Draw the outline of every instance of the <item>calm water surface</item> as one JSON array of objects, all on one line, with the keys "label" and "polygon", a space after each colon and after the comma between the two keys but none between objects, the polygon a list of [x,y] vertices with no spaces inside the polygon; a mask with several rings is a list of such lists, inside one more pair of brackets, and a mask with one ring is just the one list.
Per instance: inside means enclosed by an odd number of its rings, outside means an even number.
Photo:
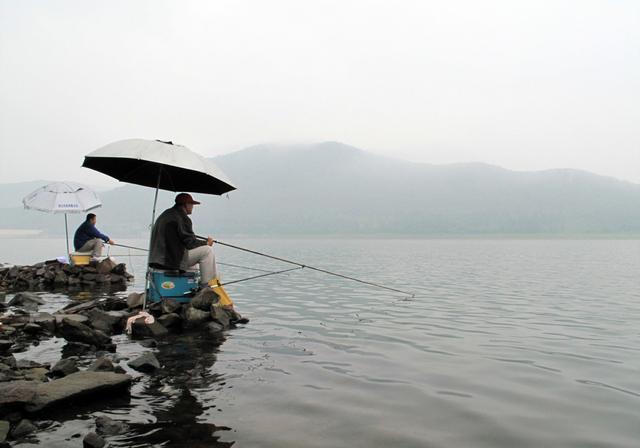
[{"label": "calm water surface", "polygon": [[[82,446],[81,438],[72,436],[93,430],[93,416],[102,414],[131,424],[128,433],[108,439],[112,446],[309,447],[635,447],[640,445],[640,241],[618,240],[252,240],[230,240],[229,242],[417,293],[411,298],[305,270],[227,287],[240,311],[252,319],[250,325],[229,332],[217,340],[194,335],[177,337],[149,350],[118,335],[118,354],[127,358],[152,349],[164,366],[163,373],[152,376],[138,375],[129,400],[104,404],[100,410],[73,410],[39,434],[39,442],[19,446]],[[62,240],[4,240],[0,240],[0,262],[30,263],[55,256]],[[275,270],[287,266],[218,247],[218,261]],[[64,340],[53,339],[19,356],[56,361],[63,355]],[[124,249],[111,251],[138,276],[129,291],[142,290],[144,257],[128,256]],[[220,266],[225,282],[255,274],[239,268]],[[43,294],[53,311],[69,300],[65,294]],[[125,244],[145,247],[145,241],[121,241]]]}]

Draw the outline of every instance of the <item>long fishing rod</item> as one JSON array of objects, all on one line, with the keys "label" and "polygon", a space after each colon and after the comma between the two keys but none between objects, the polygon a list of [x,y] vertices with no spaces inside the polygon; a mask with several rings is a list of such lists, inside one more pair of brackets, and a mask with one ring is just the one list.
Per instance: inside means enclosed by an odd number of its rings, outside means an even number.
[{"label": "long fishing rod", "polygon": [[282,274],[287,272],[291,272],[291,271],[303,269],[302,267],[293,267],[295,268],[290,268],[288,269],[270,272],[263,274],[249,277],[237,280],[221,283],[220,286],[224,286],[232,284],[240,283],[246,281],[278,274]]},{"label": "long fishing rod", "polygon": [[[267,254],[238,246],[223,242],[214,239],[213,242],[220,245],[272,259],[286,263],[292,264],[297,266],[334,276],[372,286],[408,295],[414,298],[415,294],[386,286],[363,280],[330,271],[279,257]],[[196,235],[196,238],[206,241],[209,239],[202,236]]]}]

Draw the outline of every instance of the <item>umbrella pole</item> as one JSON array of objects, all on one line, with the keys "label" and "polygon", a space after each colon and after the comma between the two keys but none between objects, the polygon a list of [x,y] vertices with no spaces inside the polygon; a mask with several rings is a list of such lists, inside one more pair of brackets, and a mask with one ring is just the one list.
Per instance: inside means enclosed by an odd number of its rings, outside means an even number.
[{"label": "umbrella pole", "polygon": [[157,203],[158,194],[161,177],[162,167],[159,168],[157,186],[155,191],[150,229],[149,246],[147,261],[147,267],[145,279],[145,291],[142,310],[145,311],[146,309],[147,296],[149,292],[150,273],[150,269],[149,265],[152,246],[152,242],[151,235],[152,235]]},{"label": "umbrella pole", "polygon": [[70,261],[70,250],[69,246],[68,229],[67,217],[67,213],[64,213],[65,223],[65,231],[66,243],[67,255],[69,258]]}]

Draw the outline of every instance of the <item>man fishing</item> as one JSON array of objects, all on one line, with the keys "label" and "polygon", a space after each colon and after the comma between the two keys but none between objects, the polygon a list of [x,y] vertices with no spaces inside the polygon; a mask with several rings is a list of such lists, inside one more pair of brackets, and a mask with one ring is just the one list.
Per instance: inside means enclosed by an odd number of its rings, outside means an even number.
[{"label": "man fishing", "polygon": [[217,278],[217,272],[214,253],[212,248],[213,239],[209,237],[206,241],[197,239],[192,228],[192,222],[188,215],[192,214],[194,206],[201,203],[194,200],[190,194],[180,193],[175,198],[175,205],[162,213],[155,222],[151,236],[151,249],[149,263],[151,267],[173,270],[185,270],[194,265],[199,264],[202,286],[209,286],[212,281]]},{"label": "man fishing", "polygon": [[92,252],[92,257],[96,258],[101,256],[104,243],[115,244],[107,235],[103,234],[95,227],[97,220],[96,214],[90,213],[86,215],[86,220],[79,226],[74,235],[74,247],[77,252]]}]

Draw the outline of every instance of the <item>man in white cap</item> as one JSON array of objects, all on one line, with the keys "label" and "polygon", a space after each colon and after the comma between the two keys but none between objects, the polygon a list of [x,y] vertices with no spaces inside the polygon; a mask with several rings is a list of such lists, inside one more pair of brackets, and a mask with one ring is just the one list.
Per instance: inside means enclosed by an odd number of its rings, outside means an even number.
[{"label": "man in white cap", "polygon": [[194,206],[201,203],[194,200],[190,194],[180,193],[175,198],[175,205],[162,213],[155,222],[151,236],[151,248],[149,265],[156,268],[175,270],[184,270],[198,263],[200,269],[201,277],[200,281],[203,286],[210,285],[217,277],[217,272],[214,253],[212,248],[213,240],[210,236],[206,241],[197,239],[192,228],[192,222],[188,215],[192,214]]}]

